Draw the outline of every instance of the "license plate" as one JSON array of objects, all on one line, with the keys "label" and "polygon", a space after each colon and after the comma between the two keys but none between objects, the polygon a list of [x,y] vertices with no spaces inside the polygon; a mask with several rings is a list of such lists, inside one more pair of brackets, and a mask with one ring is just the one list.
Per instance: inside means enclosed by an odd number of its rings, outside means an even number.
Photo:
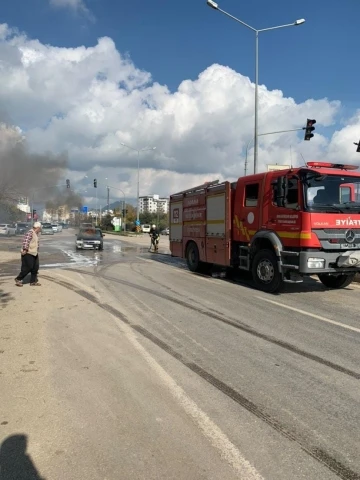
[{"label": "license plate", "polygon": [[355,249],[359,248],[359,245],[357,244],[341,244],[340,247],[342,249]]}]

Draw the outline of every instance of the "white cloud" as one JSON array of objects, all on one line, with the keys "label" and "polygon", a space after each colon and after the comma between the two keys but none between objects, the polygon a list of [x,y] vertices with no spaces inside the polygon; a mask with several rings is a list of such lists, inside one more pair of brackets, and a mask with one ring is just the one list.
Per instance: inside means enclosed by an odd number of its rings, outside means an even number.
[{"label": "white cloud", "polygon": [[[174,94],[165,86],[152,82],[151,75],[136,67],[129,58],[120,53],[111,39],[107,37],[100,38],[94,47],[61,48],[43,44],[37,40],[30,39],[5,25],[0,25],[0,104],[13,123],[20,126],[33,150],[67,151],[71,162],[73,183],[88,174],[91,181],[96,175],[101,186],[110,181],[128,195],[136,195],[137,153],[121,146],[121,141],[133,147],[156,146],[156,151],[141,153],[141,194],[156,193],[167,194],[210,179],[234,179],[244,173],[245,148],[253,136],[254,86],[248,78],[227,67],[216,64],[210,66],[194,80],[184,80]],[[302,103],[297,103],[278,90],[269,91],[263,84],[260,88],[259,128],[262,133],[303,127],[307,118],[317,118],[316,133],[311,142],[303,142],[303,132],[263,136],[260,140],[259,167],[264,169],[267,163],[289,163],[291,145],[293,165],[303,164],[300,153],[307,159],[333,159],[337,161],[356,162],[359,158],[353,143],[359,139],[360,113],[356,113],[348,124],[328,138],[318,133],[319,128],[337,125],[341,105],[339,101],[309,99]],[[253,150],[250,144],[248,172],[252,172]]]},{"label": "white cloud", "polygon": [[89,18],[89,19],[94,20],[94,18],[90,11],[87,7],[84,1],[85,0],[48,0],[50,1],[50,5],[56,8],[68,8],[74,12],[83,14]]}]

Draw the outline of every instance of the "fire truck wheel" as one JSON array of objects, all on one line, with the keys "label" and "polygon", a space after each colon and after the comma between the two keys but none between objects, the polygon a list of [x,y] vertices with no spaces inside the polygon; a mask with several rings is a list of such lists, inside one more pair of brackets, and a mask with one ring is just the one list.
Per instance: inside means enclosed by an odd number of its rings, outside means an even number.
[{"label": "fire truck wheel", "polygon": [[260,250],[254,257],[252,264],[252,277],[257,287],[264,292],[271,293],[279,292],[282,288],[284,284],[283,280],[278,268],[277,259],[274,253],[270,250]]},{"label": "fire truck wheel", "polygon": [[201,267],[200,266],[200,258],[198,248],[195,242],[190,242],[186,250],[186,258],[188,267],[190,271],[195,272],[199,272]]},{"label": "fire truck wheel", "polygon": [[355,274],[351,274],[333,275],[319,274],[318,277],[319,279],[325,287],[334,289],[338,289],[345,288],[350,285],[353,281],[355,277]]}]

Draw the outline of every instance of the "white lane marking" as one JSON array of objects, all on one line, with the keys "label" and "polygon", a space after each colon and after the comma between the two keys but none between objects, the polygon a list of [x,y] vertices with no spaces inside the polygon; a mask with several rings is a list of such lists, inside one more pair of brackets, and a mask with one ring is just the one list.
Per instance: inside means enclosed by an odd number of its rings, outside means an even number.
[{"label": "white lane marking", "polygon": [[257,296],[256,298],[265,302],[267,302],[280,307],[314,318],[324,322],[338,326],[355,332],[360,333],[360,328],[358,328],[329,319],[297,308],[293,307],[274,301],[260,297]]},{"label": "white lane marking", "polygon": [[221,457],[232,466],[242,479],[247,480],[265,480],[252,464],[245,459],[239,450],[213,421],[208,416],[185,392],[175,381],[146,350],[138,341],[135,334],[131,328],[121,322],[113,316],[114,320],[126,334],[132,344],[162,381],[175,399],[185,411],[190,416],[210,442],[220,453]]}]

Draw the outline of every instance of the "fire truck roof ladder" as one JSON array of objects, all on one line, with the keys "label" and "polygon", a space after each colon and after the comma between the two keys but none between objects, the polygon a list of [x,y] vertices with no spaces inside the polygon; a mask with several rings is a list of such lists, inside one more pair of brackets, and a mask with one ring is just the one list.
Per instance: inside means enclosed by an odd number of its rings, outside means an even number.
[{"label": "fire truck roof ladder", "polygon": [[184,195],[190,193],[196,193],[197,191],[205,189],[219,184],[219,180],[214,180],[216,181],[210,181],[203,184],[202,185],[191,188],[177,193],[173,195],[172,196]]}]

